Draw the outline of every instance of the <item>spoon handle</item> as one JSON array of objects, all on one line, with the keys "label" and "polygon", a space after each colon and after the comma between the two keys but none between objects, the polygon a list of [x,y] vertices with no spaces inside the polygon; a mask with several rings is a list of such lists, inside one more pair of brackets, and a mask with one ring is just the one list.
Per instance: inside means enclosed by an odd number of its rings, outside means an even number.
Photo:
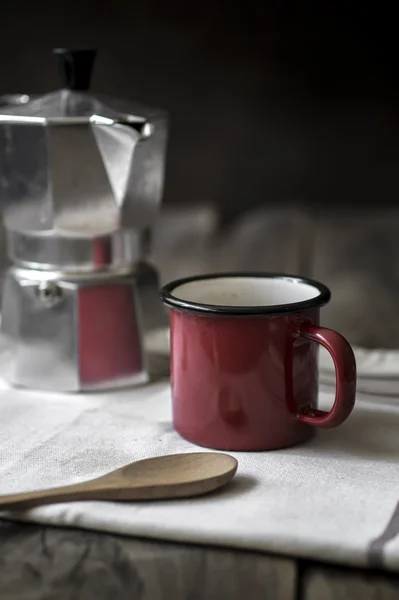
[{"label": "spoon handle", "polygon": [[112,490],[94,486],[88,482],[36,491],[13,494],[0,496],[0,510],[24,510],[35,506],[49,504],[94,499],[103,500],[112,493]]}]

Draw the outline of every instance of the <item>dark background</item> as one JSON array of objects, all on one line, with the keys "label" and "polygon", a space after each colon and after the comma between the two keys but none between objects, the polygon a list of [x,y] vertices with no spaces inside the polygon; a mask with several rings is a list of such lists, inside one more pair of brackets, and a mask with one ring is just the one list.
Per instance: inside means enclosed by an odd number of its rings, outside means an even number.
[{"label": "dark background", "polygon": [[0,93],[43,93],[59,87],[52,51],[53,46],[97,47],[99,52],[93,80],[92,90],[162,106],[169,111],[171,123],[165,202],[181,204],[207,202],[218,204],[227,221],[244,210],[267,203],[310,203],[322,209],[337,204],[376,205],[396,203],[398,195],[398,61],[395,11],[379,3],[367,8],[357,3],[260,1],[238,2],[204,0],[200,2],[124,2],[120,0],[69,2],[2,2],[0,48],[2,55]]}]

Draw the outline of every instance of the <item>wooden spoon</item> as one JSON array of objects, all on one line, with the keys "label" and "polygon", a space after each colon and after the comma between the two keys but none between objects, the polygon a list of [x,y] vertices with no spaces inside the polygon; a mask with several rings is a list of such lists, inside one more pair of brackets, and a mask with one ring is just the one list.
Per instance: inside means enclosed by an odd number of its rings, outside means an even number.
[{"label": "wooden spoon", "polygon": [[21,510],[44,504],[89,500],[125,501],[182,498],[202,495],[217,489],[228,483],[236,472],[238,464],[236,459],[227,454],[210,452],[159,456],[135,462],[97,478],[82,483],[36,491],[0,496],[0,510]]}]

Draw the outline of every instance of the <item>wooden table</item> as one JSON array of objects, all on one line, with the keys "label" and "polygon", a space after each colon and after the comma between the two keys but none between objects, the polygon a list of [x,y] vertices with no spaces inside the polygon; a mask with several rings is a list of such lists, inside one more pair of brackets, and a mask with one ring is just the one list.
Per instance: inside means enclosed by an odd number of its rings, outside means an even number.
[{"label": "wooden table", "polygon": [[399,597],[399,576],[380,572],[344,568],[258,553],[191,545],[142,540],[86,531],[0,522],[0,600],[244,600],[384,600],[392,600]]}]

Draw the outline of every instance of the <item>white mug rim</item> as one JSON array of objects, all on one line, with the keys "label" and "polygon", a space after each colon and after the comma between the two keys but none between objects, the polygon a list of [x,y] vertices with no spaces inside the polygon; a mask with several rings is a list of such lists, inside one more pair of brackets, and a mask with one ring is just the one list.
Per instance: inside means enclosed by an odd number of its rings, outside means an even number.
[{"label": "white mug rim", "polygon": [[[327,286],[310,278],[282,273],[256,272],[222,272],[224,273],[205,274],[195,275],[175,280],[163,286],[161,290],[161,300],[170,309],[201,315],[216,316],[232,316],[236,317],[255,316],[271,316],[289,314],[318,308],[328,303],[332,294]],[[173,293],[177,288],[191,283],[219,279],[230,279],[234,278],[254,280],[254,278],[279,280],[289,284],[304,284],[313,288],[318,293],[310,298],[296,302],[285,302],[276,304],[242,305],[211,304],[180,298]]]}]

